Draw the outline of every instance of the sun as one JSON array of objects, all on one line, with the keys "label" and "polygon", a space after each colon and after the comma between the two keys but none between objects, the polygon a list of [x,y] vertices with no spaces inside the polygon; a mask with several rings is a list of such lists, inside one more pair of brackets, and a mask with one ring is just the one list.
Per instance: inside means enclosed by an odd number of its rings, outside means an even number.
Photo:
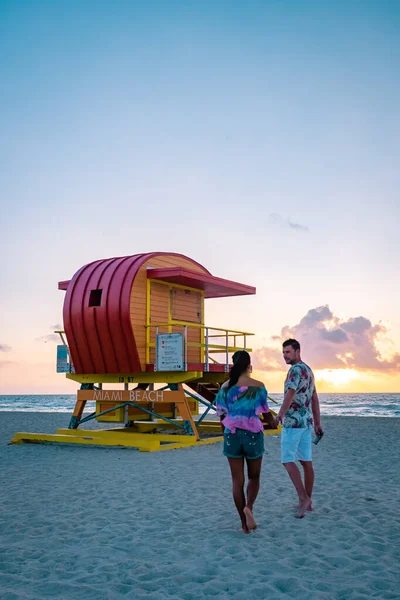
[{"label": "sun", "polygon": [[339,387],[350,383],[357,379],[359,379],[360,375],[355,369],[323,369],[314,371],[316,382],[325,382],[329,383],[335,387]]}]

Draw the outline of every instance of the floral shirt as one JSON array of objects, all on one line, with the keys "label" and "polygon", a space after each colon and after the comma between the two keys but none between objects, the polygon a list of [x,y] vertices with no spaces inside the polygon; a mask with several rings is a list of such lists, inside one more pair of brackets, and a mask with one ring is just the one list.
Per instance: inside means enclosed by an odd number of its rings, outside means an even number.
[{"label": "floral shirt", "polygon": [[313,426],[312,405],[312,396],[315,388],[314,377],[313,373],[310,367],[301,361],[290,367],[284,385],[284,390],[285,394],[290,389],[295,390],[296,393],[290,406],[283,419],[283,427],[290,428],[305,428]]},{"label": "floral shirt", "polygon": [[263,423],[258,415],[269,412],[270,411],[267,401],[267,391],[265,387],[245,386],[232,386],[231,388],[223,387],[218,393],[216,400],[217,415],[223,417],[222,424],[234,434],[237,428],[257,433],[263,431]]}]

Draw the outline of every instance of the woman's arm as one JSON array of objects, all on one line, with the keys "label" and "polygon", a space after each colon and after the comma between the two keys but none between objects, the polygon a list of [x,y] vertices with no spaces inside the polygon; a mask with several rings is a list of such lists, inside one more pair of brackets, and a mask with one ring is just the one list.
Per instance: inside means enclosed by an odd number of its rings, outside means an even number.
[{"label": "woman's arm", "polygon": [[263,419],[264,423],[264,429],[268,428],[273,429],[277,429],[277,421],[271,411],[262,414]]},{"label": "woman's arm", "polygon": [[268,403],[268,393],[264,385],[260,381],[260,390],[258,391],[260,403],[258,407],[259,412],[257,413],[262,415],[264,429],[277,429],[278,425],[277,421],[273,414],[270,410]]},{"label": "woman's arm", "polygon": [[228,414],[228,410],[226,400],[226,389],[227,385],[224,384],[219,391],[216,397],[215,403],[217,415],[220,419],[220,425],[222,433],[224,433],[225,428],[223,424],[223,421]]}]

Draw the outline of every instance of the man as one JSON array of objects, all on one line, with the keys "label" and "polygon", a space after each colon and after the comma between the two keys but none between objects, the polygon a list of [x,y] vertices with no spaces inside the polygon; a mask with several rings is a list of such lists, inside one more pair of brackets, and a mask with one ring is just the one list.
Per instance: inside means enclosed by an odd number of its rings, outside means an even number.
[{"label": "man", "polygon": [[[314,481],[314,472],[312,462],[312,432],[313,428],[317,435],[322,433],[319,402],[314,380],[312,369],[301,360],[299,342],[294,339],[289,339],[283,343],[283,356],[286,363],[291,365],[285,381],[283,403],[278,415],[278,421],[282,423],[281,444],[282,462],[288,473],[296,489],[299,501],[297,517],[303,518],[307,510],[312,510],[312,493]],[[295,462],[297,458],[300,462],[304,472],[304,484],[299,470]]]}]

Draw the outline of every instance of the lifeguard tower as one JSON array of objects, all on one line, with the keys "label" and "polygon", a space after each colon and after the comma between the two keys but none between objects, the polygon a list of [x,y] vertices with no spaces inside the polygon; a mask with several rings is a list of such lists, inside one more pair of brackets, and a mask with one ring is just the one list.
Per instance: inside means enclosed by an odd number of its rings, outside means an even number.
[{"label": "lifeguard tower", "polygon": [[[251,350],[248,344],[251,333],[211,326],[205,323],[205,300],[209,298],[224,298],[257,293],[254,287],[214,276],[204,267],[190,258],[176,253],[154,252],[124,257],[98,260],[82,267],[70,280],[60,282],[57,287],[66,292],[63,309],[64,331],[58,331],[62,343],[57,348],[57,370],[81,385],[68,429],[59,429],[56,434],[39,434],[17,433],[11,442],[51,442],[132,446],[144,451],[161,450],[213,442],[221,439],[221,427],[218,421],[205,419],[214,408],[215,398],[221,383],[227,379],[231,355],[237,350]],[[77,429],[91,419],[120,425],[116,429]],[[88,415],[83,415],[87,403],[95,403],[95,410]],[[113,389],[104,389],[103,384],[113,384]]]}]

